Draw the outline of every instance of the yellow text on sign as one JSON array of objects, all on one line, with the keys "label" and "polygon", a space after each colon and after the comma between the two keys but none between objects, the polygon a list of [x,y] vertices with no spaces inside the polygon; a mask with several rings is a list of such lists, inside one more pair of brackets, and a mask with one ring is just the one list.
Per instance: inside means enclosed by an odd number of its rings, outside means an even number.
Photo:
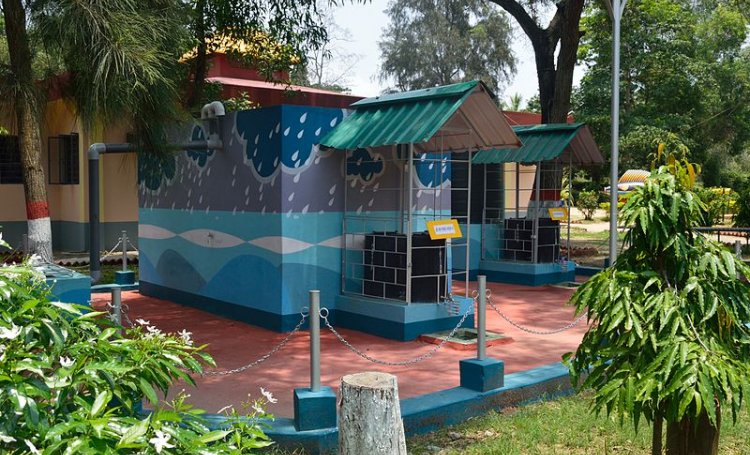
[{"label": "yellow text on sign", "polygon": [[568,219],[568,211],[566,207],[559,207],[555,208],[548,208],[549,215],[552,220],[559,221],[563,221]]},{"label": "yellow text on sign", "polygon": [[445,220],[427,221],[427,226],[430,237],[433,240],[453,238],[461,238],[462,234],[459,226],[457,220],[453,219]]}]

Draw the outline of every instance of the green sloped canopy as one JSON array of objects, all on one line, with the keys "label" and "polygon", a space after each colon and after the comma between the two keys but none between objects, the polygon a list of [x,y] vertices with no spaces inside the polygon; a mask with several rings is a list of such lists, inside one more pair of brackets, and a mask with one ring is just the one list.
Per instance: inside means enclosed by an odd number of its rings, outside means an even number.
[{"label": "green sloped canopy", "polygon": [[596,164],[603,163],[603,157],[587,125],[579,123],[571,124],[547,124],[523,126],[514,126],[513,129],[520,139],[523,145],[520,149],[510,150],[506,149],[484,150],[475,154],[472,161],[475,164],[494,164],[510,162],[527,163],[533,163],[550,160],[560,157],[565,161],[571,159],[576,164]]},{"label": "green sloped canopy", "polygon": [[350,105],[354,111],[341,124],[321,139],[321,146],[339,149],[352,149],[400,144],[418,144],[423,151],[458,150],[510,147],[518,147],[520,143],[495,103],[486,87],[478,80],[451,85],[387,95],[362,100]]}]

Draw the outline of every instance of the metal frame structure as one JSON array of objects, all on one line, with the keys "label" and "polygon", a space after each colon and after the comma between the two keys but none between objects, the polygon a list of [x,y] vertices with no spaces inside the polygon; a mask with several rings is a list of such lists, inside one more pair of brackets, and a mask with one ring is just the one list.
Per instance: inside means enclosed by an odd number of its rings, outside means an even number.
[{"label": "metal frame structure", "polygon": [[[471,209],[471,153],[440,150],[429,152],[419,151],[413,143],[376,148],[368,154],[376,157],[370,162],[359,160],[358,165],[373,164],[375,159],[384,166],[384,172],[398,170],[398,179],[379,179],[366,182],[356,176],[347,175],[344,206],[341,292],[345,294],[415,303],[441,303],[452,301],[452,282],[461,280],[468,298],[469,269],[471,233],[468,228]],[[456,219],[465,234],[459,239],[439,241],[429,240],[425,232],[427,221]],[[376,198],[384,198],[391,203],[392,210],[370,210]],[[464,172],[466,179],[456,182],[457,172]],[[454,212],[454,204],[467,209],[459,213]],[[351,158],[352,150],[347,150],[347,159]],[[472,134],[469,129],[462,134]],[[429,184],[423,182],[427,177]]]}]

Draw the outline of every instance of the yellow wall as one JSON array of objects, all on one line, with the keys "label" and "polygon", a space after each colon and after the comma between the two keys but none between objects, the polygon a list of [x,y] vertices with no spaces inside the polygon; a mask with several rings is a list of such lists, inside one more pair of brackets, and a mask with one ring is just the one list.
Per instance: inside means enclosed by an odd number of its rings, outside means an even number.
[{"label": "yellow wall", "polygon": [[[56,100],[47,103],[42,130],[42,160],[46,175],[48,176],[48,137],[62,134],[79,133],[79,185],[47,185],[48,199],[51,217],[53,221],[88,222],[88,162],[86,153],[90,144],[97,142],[125,142],[127,130],[125,126],[109,127],[105,133],[85,131],[81,126],[71,105],[63,100]],[[135,222],[138,218],[138,199],[136,173],[137,163],[135,154],[121,155],[102,155],[100,162],[100,178],[101,222]],[[0,224],[4,221],[26,221],[23,185],[18,185],[0,185]],[[13,122],[9,121],[3,124],[11,126]]]}]

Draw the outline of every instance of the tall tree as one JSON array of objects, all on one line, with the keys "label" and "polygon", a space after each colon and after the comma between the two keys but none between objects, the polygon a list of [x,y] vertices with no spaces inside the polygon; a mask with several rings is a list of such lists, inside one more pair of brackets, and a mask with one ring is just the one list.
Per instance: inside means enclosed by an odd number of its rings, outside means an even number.
[{"label": "tall tree", "polygon": [[[731,162],[743,161],[742,155],[750,142],[750,55],[744,44],[748,36],[748,23],[742,8],[733,0],[641,0],[630,4],[623,18],[621,45],[622,58],[621,97],[621,164],[628,167],[648,167],[648,155],[655,141],[666,142],[677,140],[688,146],[692,152],[691,159],[706,164],[702,178],[706,183],[726,185],[730,182],[723,178],[732,167]],[[581,42],[579,56],[587,68],[574,99],[577,118],[591,124],[599,143],[608,145],[610,136],[611,40],[610,22],[606,12],[598,4],[591,4],[582,20],[582,27],[586,32]]]},{"label": "tall tree", "polygon": [[48,261],[52,259],[51,230],[44,172],[41,162],[40,120],[44,97],[38,87],[32,66],[37,46],[59,55],[70,81],[70,92],[83,119],[91,126],[98,117],[105,120],[129,115],[137,128],[148,137],[158,134],[157,127],[167,115],[176,98],[172,76],[173,65],[176,61],[174,50],[175,37],[181,36],[182,22],[176,20],[180,5],[177,0],[110,0],[106,2],[95,0],[40,0],[29,2],[18,0],[3,0],[2,7],[10,63],[0,94],[13,105],[20,148],[27,214],[29,243],[32,251]]},{"label": "tall tree", "polygon": [[393,80],[397,89],[408,90],[453,83],[473,79],[482,79],[487,85],[496,90],[503,87],[508,79],[515,71],[515,60],[511,48],[511,37],[512,31],[510,22],[502,12],[481,0],[391,0],[386,11],[390,19],[390,23],[385,31],[379,44],[381,52],[380,80]]},{"label": "tall tree", "polygon": [[[487,0],[498,5],[512,15],[531,42],[534,51],[539,89],[539,99],[541,107],[542,123],[565,123],[570,110],[574,68],[576,63],[579,42],[582,35],[579,26],[585,0],[561,0],[557,2],[550,0]],[[556,9],[550,21],[545,27],[540,22],[542,13],[553,4]]]}]

